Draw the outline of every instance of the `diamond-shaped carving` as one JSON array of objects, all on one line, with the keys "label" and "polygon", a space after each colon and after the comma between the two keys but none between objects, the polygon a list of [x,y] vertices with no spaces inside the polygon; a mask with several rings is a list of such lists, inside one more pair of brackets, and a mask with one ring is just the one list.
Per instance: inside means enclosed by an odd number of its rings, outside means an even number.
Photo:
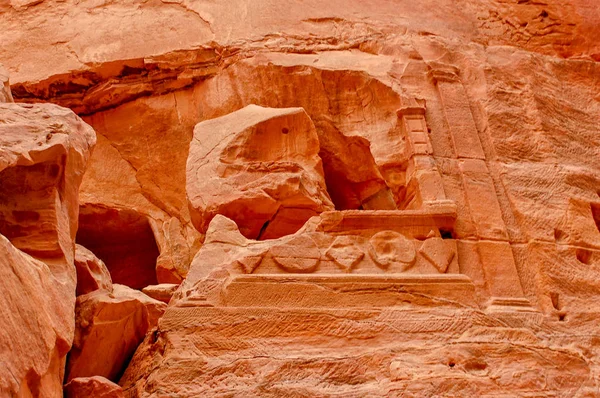
[{"label": "diamond-shaped carving", "polygon": [[455,254],[454,250],[440,237],[435,237],[426,240],[419,250],[420,254],[428,261],[437,268],[440,273],[445,273],[447,270],[449,265],[453,259]]},{"label": "diamond-shaped carving", "polygon": [[262,256],[248,256],[250,257],[245,257],[241,259],[237,260],[240,266],[243,270],[244,272],[248,274],[253,273],[253,272],[258,266],[261,262],[263,258]]},{"label": "diamond-shaped carving", "polygon": [[336,238],[334,242],[328,250],[327,249],[326,255],[338,265],[344,272],[350,272],[364,257],[364,252],[348,237],[342,236]]}]

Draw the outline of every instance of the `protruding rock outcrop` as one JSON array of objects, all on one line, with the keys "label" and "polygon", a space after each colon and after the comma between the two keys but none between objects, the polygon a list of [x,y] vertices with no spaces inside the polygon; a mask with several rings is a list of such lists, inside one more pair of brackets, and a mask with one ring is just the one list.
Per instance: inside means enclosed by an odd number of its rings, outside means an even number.
[{"label": "protruding rock outcrop", "polygon": [[5,368],[0,374],[0,392],[8,396],[60,396],[61,392],[65,358],[73,340],[76,275],[74,263],[75,246],[74,240],[77,227],[79,186],[95,141],[95,132],[71,111],[54,105],[0,104],[0,251],[1,316],[0,323],[0,360]]},{"label": "protruding rock outcrop", "polygon": [[[65,355],[72,340],[75,292],[74,239],[91,253],[76,253],[79,285],[78,330],[68,369],[74,377],[67,390],[83,387],[86,395],[115,394],[133,398],[219,396],[265,397],[298,396],[391,397],[398,395],[460,397],[486,396],[599,397],[600,237],[600,8],[597,0],[274,1],[133,0],[129,1],[13,0],[0,2],[1,37],[0,59],[12,76],[0,70],[0,249],[0,289],[10,291],[0,297],[0,362],[9,372],[0,373],[0,396],[60,397]],[[92,143],[89,127],[67,110],[49,105],[12,105],[11,98],[29,103],[48,102],[69,107],[96,131],[98,140],[82,181],[81,177]],[[95,375],[101,373],[122,384],[123,391]]]},{"label": "protruding rock outcrop", "polygon": [[8,73],[4,67],[0,63],[0,103],[14,102],[11,92]]},{"label": "protruding rock outcrop", "polygon": [[109,291],[113,291],[113,286],[111,276],[104,263],[99,259],[90,251],[77,243],[75,253],[75,264],[77,275],[77,288],[76,292],[77,296],[93,292],[93,291],[101,289]]},{"label": "protruding rock outcrop", "polygon": [[151,285],[146,287],[142,289],[143,293],[156,300],[161,301],[168,304],[171,298],[175,292],[179,285],[177,284],[161,284],[157,285]]},{"label": "protruding rock outcrop", "polygon": [[167,305],[126,286],[115,284],[113,291],[99,290],[78,297],[76,309],[76,326],[74,343],[67,362],[66,377],[67,382],[79,377],[102,376],[113,381],[117,381],[140,342],[144,339],[145,333],[154,326]]},{"label": "protruding rock outcrop", "polygon": [[327,193],[319,151],[319,141],[314,125],[302,108],[272,109],[252,105],[225,116],[200,123],[196,126],[187,165],[187,191],[192,219],[199,230],[205,232],[214,215],[222,214],[238,222],[245,237],[256,239],[276,238],[296,231],[311,217],[334,207]]},{"label": "protruding rock outcrop", "polygon": [[124,398],[123,389],[118,385],[101,376],[92,376],[94,377],[76,378],[65,385],[64,391],[65,393],[65,398]]},{"label": "protruding rock outcrop", "polygon": [[51,104],[28,105],[24,104],[0,104],[0,198],[3,204],[0,210],[0,231],[18,248],[38,258],[51,259],[62,259],[72,264],[74,251],[73,242],[77,230],[79,206],[78,195],[79,187],[95,142],[95,132],[71,111]]}]

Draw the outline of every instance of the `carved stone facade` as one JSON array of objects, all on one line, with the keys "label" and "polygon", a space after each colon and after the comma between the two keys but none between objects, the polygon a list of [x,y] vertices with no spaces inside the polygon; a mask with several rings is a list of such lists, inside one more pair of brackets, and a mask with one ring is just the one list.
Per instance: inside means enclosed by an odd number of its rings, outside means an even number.
[{"label": "carved stone facade", "polygon": [[12,0],[0,3],[0,173],[0,364],[0,396],[14,397],[338,397],[600,397],[600,162],[600,9],[594,0],[428,0],[178,1]]}]

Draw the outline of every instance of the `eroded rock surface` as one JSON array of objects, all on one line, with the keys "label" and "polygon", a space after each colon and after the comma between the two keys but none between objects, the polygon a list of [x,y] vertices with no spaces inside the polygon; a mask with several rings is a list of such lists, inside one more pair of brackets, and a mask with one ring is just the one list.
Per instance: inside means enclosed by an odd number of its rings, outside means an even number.
[{"label": "eroded rock surface", "polygon": [[0,234],[0,284],[2,292],[0,296],[0,358],[4,367],[0,375],[0,393],[5,396],[14,396],[32,394],[36,396],[60,396],[64,371],[64,360],[72,344],[74,329],[73,312],[74,314],[75,274],[55,275],[50,266],[24,253],[12,245],[8,239]]},{"label": "eroded rock surface", "polygon": [[101,376],[89,377],[75,378],[65,385],[65,398],[88,398],[92,397],[97,398],[123,398],[124,396],[122,388],[116,384]]},{"label": "eroded rock surface", "polygon": [[51,104],[30,105],[24,104],[0,104],[0,251],[0,267],[2,290],[0,337],[1,359],[4,369],[0,374],[0,393],[7,396],[61,396],[64,362],[73,340],[76,275],[74,261],[78,211],[78,189],[95,141],[94,131],[70,110]]},{"label": "eroded rock surface", "polygon": [[[105,262],[116,282],[144,289],[169,305],[152,333],[126,332],[128,357],[144,338],[120,380],[127,397],[184,396],[513,396],[590,397],[600,395],[598,300],[600,293],[600,96],[600,9],[594,0],[502,1],[491,0],[358,1],[136,1],[123,2],[15,0],[0,6],[3,38],[0,59],[11,74],[12,92],[17,101],[50,102],[70,107],[98,131],[98,143],[81,187],[78,241]],[[40,239],[13,240],[13,245],[37,257],[32,248],[60,257],[67,255],[66,228],[39,223]],[[305,126],[300,146],[278,124],[296,118]],[[251,134],[272,121],[279,139],[253,140]],[[49,204],[26,199],[35,213]],[[273,211],[299,201],[301,210]],[[120,361],[112,380],[119,378],[128,360]],[[21,213],[18,228],[35,226]],[[285,164],[269,155],[285,152]],[[195,125],[207,127],[200,138],[194,131]],[[269,111],[280,116],[250,118]],[[179,286],[174,294],[161,285]]]},{"label": "eroded rock surface", "polygon": [[61,258],[72,264],[74,251],[73,242],[77,230],[79,206],[78,191],[95,139],[94,131],[70,110],[50,104],[0,104],[0,135],[1,139],[0,166],[0,196],[3,204],[0,210],[0,230],[17,248],[40,258],[57,259]]},{"label": "eroded rock surface", "polygon": [[74,264],[75,264],[77,275],[77,287],[76,292],[77,296],[95,291],[101,289],[109,291],[113,291],[113,286],[111,276],[104,263],[94,255],[91,251],[80,245],[76,245]]},{"label": "eroded rock surface", "polygon": [[98,290],[77,297],[75,338],[72,349],[69,354],[66,371],[66,382],[83,377],[101,376],[113,381],[117,381],[134,352],[148,330],[155,326],[166,305],[126,286],[115,284],[112,291]]},{"label": "eroded rock surface", "polygon": [[275,238],[295,232],[311,217],[323,211],[334,209],[325,185],[321,159],[318,155],[320,147],[314,124],[302,108],[276,109],[266,108],[250,105],[232,114],[200,123],[195,128],[187,165],[187,193],[193,222],[201,232],[205,232],[212,218],[218,214],[228,216],[242,226],[242,232],[247,238],[258,239]]},{"label": "eroded rock surface", "polygon": [[8,73],[4,67],[0,63],[0,103],[14,102],[11,92]]}]

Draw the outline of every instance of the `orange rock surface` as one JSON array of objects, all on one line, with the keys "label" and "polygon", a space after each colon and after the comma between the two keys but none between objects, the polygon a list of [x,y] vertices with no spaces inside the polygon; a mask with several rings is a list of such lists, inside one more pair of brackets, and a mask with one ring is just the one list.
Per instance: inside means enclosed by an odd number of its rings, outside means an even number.
[{"label": "orange rock surface", "polygon": [[76,328],[73,346],[68,359],[65,378],[66,382],[83,377],[101,376],[111,380],[118,380],[133,353],[148,331],[153,328],[164,311],[166,304],[152,299],[141,292],[132,289],[122,285],[115,284],[112,291],[98,290],[78,297],[75,312]]},{"label": "orange rock surface", "polygon": [[95,141],[94,131],[71,111],[52,104],[2,104],[0,109],[0,292],[0,360],[3,369],[0,373],[0,396],[61,396],[65,359],[73,341],[75,294],[77,280],[74,262],[78,212],[78,189]]},{"label": "orange rock surface", "polygon": [[334,209],[325,185],[322,163],[319,154],[319,141],[314,125],[302,108],[271,109],[250,105],[243,109],[226,116],[199,123],[196,127],[187,164],[187,191],[192,219],[199,230],[205,232],[214,215],[221,214],[229,217],[242,227],[244,236],[255,239],[277,238],[295,232],[311,217],[323,211]]},{"label": "orange rock surface", "polygon": [[[1,396],[61,397],[63,380],[68,394],[105,394],[132,398],[165,396],[314,397],[589,397],[600,396],[600,306],[600,8],[595,0],[274,1],[136,0],[109,2],[86,0],[11,0],[0,4],[0,37],[0,177],[0,283],[3,293],[0,356],[10,376],[0,375]],[[65,357],[72,344],[64,375]]]},{"label": "orange rock surface", "polygon": [[77,274],[77,287],[76,292],[77,296],[95,291],[96,290],[103,289],[109,291],[114,290],[110,273],[103,262],[94,255],[91,251],[80,245],[76,245],[74,262]]},{"label": "orange rock surface", "polygon": [[75,378],[65,385],[65,398],[87,398],[91,397],[98,398],[124,398],[123,392],[121,387],[105,378],[100,376],[92,376],[94,377],[80,378]]}]

